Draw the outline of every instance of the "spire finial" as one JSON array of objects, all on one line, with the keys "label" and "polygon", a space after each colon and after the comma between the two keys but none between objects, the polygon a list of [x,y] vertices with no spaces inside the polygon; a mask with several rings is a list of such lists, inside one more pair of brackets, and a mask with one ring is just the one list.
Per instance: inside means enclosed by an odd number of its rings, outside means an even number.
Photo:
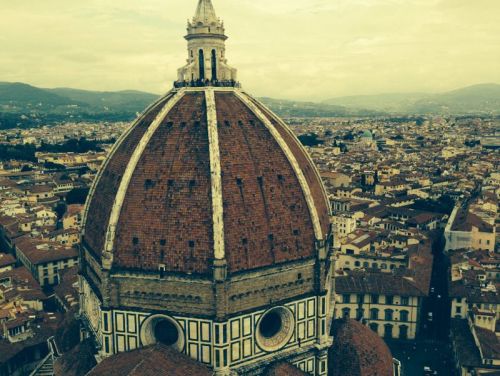
[{"label": "spire finial", "polygon": [[206,24],[217,23],[218,21],[213,5],[211,0],[199,0],[195,15],[193,21],[195,24],[200,22]]}]

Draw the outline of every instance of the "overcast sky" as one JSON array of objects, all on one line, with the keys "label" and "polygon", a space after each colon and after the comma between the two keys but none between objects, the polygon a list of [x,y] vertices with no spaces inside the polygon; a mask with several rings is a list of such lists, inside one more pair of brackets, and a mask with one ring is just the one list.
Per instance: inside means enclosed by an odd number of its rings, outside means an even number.
[{"label": "overcast sky", "polygon": [[[228,36],[227,55],[230,65],[238,68],[240,80],[246,89],[255,95],[294,99],[317,100],[346,95],[423,91],[438,92],[478,83],[500,83],[500,0],[213,0],[218,16],[224,19]],[[0,0],[0,81],[20,81],[43,87],[71,87],[98,90],[134,89],[160,93],[167,91],[176,76],[176,69],[183,65],[187,56],[185,34],[186,20],[194,15],[197,0]]]}]

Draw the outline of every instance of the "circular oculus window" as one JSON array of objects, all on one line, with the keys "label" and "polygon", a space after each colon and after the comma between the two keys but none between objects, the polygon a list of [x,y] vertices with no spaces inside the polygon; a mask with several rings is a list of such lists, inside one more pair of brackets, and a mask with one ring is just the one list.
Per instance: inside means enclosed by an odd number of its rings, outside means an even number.
[{"label": "circular oculus window", "polygon": [[173,347],[180,351],[184,350],[185,340],[182,328],[175,319],[165,315],[154,315],[147,318],[142,325],[140,335],[142,344],[146,346],[158,343]]},{"label": "circular oculus window", "polygon": [[264,313],[260,318],[257,324],[256,339],[257,343],[262,350],[269,352],[279,350],[289,342],[294,332],[295,321],[292,313],[287,307],[276,307]]}]

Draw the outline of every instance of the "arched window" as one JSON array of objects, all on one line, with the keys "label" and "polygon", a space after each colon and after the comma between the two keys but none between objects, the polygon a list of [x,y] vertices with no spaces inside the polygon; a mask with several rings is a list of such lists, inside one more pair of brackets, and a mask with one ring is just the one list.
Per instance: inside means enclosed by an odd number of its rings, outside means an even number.
[{"label": "arched window", "polygon": [[404,310],[403,309],[400,313],[400,321],[405,322],[407,322],[408,321],[409,313],[408,311]]},{"label": "arched window", "polygon": [[215,81],[217,80],[217,56],[216,51],[217,50],[213,49],[211,55],[212,55],[211,57],[212,75],[212,80]]},{"label": "arched window", "polygon": [[393,310],[389,309],[386,309],[385,312],[385,320],[388,321],[392,321],[393,319]]},{"label": "arched window", "polygon": [[376,323],[370,323],[369,325],[370,329],[376,333],[378,333],[378,326],[380,326]]},{"label": "arched window", "polygon": [[379,316],[379,310],[376,308],[372,308],[370,311],[370,319],[374,320],[378,320]]},{"label": "arched window", "polygon": [[202,49],[200,49],[199,52],[199,76],[200,80],[204,80],[205,78],[205,66],[204,53]]}]

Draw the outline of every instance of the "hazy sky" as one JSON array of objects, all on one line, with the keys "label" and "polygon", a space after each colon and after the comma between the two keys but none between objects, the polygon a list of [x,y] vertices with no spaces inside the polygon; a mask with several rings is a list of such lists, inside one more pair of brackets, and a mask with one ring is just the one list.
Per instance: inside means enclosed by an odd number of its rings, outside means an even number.
[{"label": "hazy sky", "polygon": [[[224,19],[228,36],[227,55],[230,64],[238,68],[240,81],[253,95],[283,98],[315,100],[338,96],[388,92],[443,91],[477,83],[493,82],[500,83],[500,0],[213,0],[218,16]],[[187,54],[184,38],[187,18],[193,17],[197,0],[0,0],[0,81],[20,81],[46,87],[71,87],[98,90],[135,89],[160,93],[168,90],[176,76],[176,69],[184,64]]]}]

